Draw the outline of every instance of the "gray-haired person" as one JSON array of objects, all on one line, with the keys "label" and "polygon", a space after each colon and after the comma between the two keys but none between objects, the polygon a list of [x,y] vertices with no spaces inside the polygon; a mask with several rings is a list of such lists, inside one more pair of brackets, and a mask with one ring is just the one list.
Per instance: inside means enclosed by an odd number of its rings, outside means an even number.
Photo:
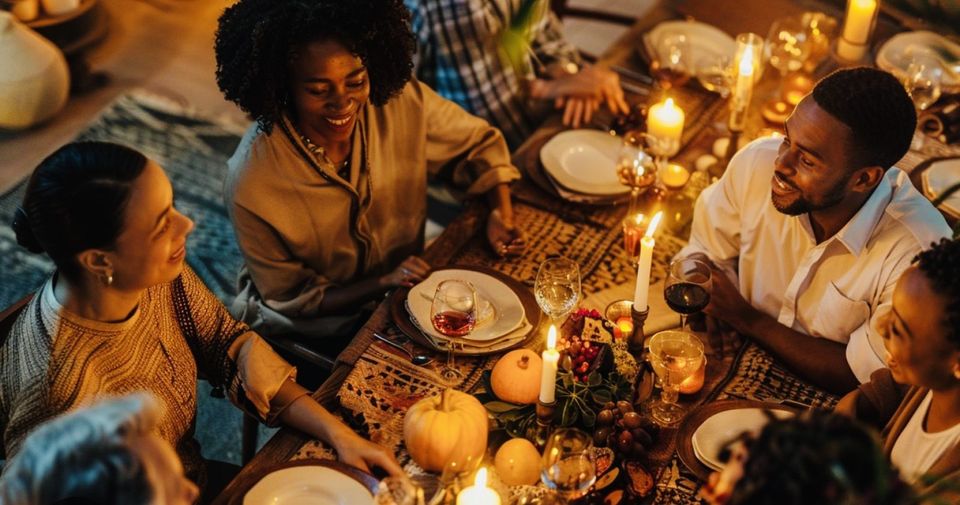
[{"label": "gray-haired person", "polygon": [[160,413],[160,404],[145,392],[127,396],[110,398],[55,418],[41,425],[26,437],[20,450],[5,468],[0,484],[0,503],[7,505],[87,504],[108,505],[190,505],[198,498],[198,489],[185,475],[180,461],[172,447],[155,433]]}]

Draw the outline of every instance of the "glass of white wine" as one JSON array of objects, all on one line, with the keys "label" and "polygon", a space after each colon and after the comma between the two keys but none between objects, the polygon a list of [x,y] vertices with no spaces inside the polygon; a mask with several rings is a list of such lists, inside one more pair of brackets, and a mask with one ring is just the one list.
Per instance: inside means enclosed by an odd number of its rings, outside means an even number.
[{"label": "glass of white wine", "polygon": [[551,319],[554,324],[559,326],[565,316],[574,310],[579,300],[581,287],[581,283],[579,268],[576,262],[566,257],[557,257],[546,260],[540,265],[535,284],[535,297],[539,306]]},{"label": "glass of white wine", "polygon": [[583,497],[589,490],[596,480],[596,458],[592,443],[592,436],[580,430],[572,428],[562,428],[554,431],[548,439],[543,452],[541,468],[541,480],[545,486],[556,493],[563,503]]},{"label": "glass of white wine", "polygon": [[684,413],[678,402],[681,383],[692,375],[699,369],[704,359],[704,348],[702,342],[693,334],[681,331],[665,331],[655,334],[649,341],[649,354],[652,367],[662,382],[661,399],[651,407],[652,418],[658,423],[664,426],[671,426],[680,421]]}]

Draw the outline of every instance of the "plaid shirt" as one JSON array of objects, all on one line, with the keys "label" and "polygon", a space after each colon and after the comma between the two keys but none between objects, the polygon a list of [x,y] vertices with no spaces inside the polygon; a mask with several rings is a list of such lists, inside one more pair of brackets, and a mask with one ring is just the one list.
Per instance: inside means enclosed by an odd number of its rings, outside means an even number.
[{"label": "plaid shirt", "polygon": [[[403,0],[412,15],[412,29],[418,41],[419,50],[416,60],[418,78],[432,87],[442,96],[455,102],[468,111],[487,120],[502,131],[511,149],[518,147],[541,122],[546,111],[546,103],[535,103],[524,98],[520,80],[512,67],[501,60],[498,47],[501,32],[508,27],[524,0]],[[529,68],[539,71],[552,63],[580,63],[580,57],[576,49],[562,37],[559,19],[550,11],[533,25],[531,47],[534,57],[528,57]],[[546,0],[540,0],[541,8],[547,8]]]}]

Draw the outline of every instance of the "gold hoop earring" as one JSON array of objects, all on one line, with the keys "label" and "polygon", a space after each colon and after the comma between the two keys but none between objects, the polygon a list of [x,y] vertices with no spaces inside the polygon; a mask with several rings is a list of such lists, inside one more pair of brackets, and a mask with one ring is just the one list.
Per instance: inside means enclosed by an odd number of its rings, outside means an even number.
[{"label": "gold hoop earring", "polygon": [[101,279],[104,284],[104,285],[109,286],[114,282],[114,278],[112,272],[109,272],[100,277],[102,278]]}]

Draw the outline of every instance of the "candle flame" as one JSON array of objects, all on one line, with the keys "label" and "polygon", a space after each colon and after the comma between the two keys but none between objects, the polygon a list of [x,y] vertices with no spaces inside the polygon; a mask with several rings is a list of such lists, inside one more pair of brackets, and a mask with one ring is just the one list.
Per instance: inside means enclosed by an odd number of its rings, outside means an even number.
[{"label": "candle flame", "polygon": [[474,483],[475,487],[486,487],[487,479],[487,470],[484,466],[477,471]]},{"label": "candle flame", "polygon": [[667,98],[664,103],[665,110],[666,109],[671,109],[675,108],[675,104],[673,99],[671,98]]},{"label": "candle flame", "polygon": [[752,76],[754,71],[753,55],[753,50],[752,46],[748,46],[746,50],[744,50],[739,66],[739,74],[742,76]]},{"label": "candle flame", "polygon": [[658,211],[654,216],[651,221],[648,227],[646,232],[645,237],[649,237],[652,238],[657,227],[662,217],[663,211]]},{"label": "candle flame", "polygon": [[547,350],[554,350],[556,347],[557,331],[554,325],[551,325],[548,330],[547,343]]}]

